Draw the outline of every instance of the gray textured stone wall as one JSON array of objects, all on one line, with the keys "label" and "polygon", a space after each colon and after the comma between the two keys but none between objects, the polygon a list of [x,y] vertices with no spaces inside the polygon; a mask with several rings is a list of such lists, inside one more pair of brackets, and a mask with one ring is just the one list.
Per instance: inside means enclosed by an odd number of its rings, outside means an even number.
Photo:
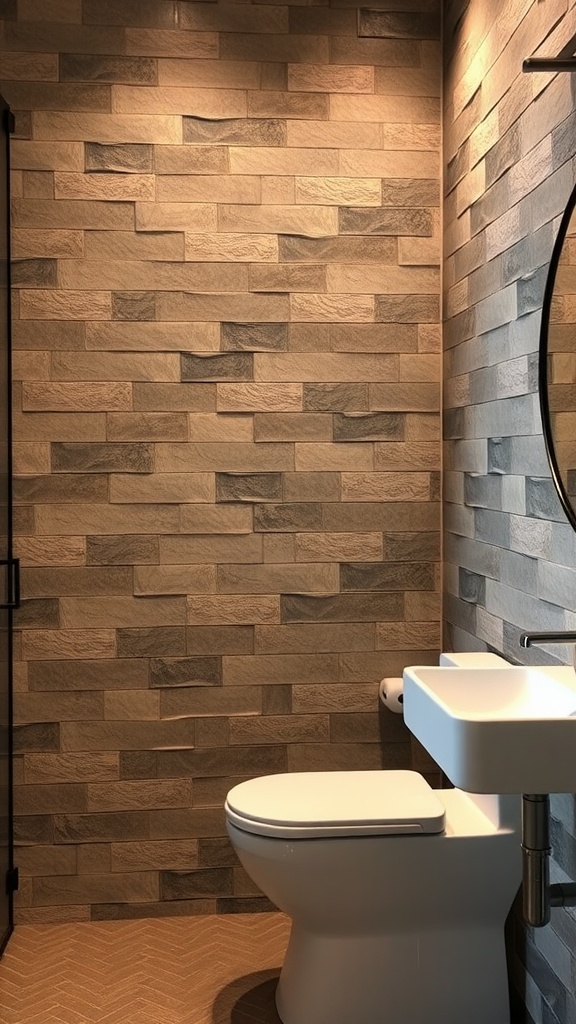
[{"label": "gray textured stone wall", "polygon": [[[444,586],[445,644],[458,650],[490,648],[514,661],[538,664],[573,661],[570,645],[521,651],[518,642],[521,631],[576,626],[576,535],[566,520],[552,486],[543,443],[537,396],[537,364],[542,294],[558,221],[573,187],[576,150],[575,77],[568,75],[522,75],[521,62],[527,56],[557,54],[575,33],[575,10],[572,2],[456,0],[445,5],[444,211],[446,324],[444,361],[445,469],[445,555]],[[576,1018],[576,914],[572,911],[554,910],[551,924],[541,930],[526,929],[516,912],[510,918],[508,939],[516,1021],[523,1024],[571,1024]],[[574,795],[552,796],[553,881],[576,877],[576,811]]]}]

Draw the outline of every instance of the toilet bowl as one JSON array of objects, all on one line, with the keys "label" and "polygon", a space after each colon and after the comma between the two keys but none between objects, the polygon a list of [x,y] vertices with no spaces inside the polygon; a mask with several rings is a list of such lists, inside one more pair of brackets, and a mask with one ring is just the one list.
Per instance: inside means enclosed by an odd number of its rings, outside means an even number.
[{"label": "toilet bowl", "polygon": [[456,789],[432,790],[418,773],[410,771],[353,771],[349,772],[308,772],[269,776],[244,782],[230,790],[226,802],[227,829],[233,846],[247,873],[267,896],[292,919],[291,935],[276,994],[277,1009],[284,1024],[484,1024],[509,1024],[508,984],[503,925],[521,880],[520,799],[514,796],[476,796]]}]

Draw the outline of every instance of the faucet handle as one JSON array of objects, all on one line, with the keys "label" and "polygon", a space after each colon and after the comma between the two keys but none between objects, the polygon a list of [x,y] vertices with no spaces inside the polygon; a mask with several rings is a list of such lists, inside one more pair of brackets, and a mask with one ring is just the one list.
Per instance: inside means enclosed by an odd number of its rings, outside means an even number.
[{"label": "faucet handle", "polygon": [[576,643],[576,631],[553,631],[551,632],[535,632],[525,633],[520,636],[519,645],[524,648],[528,648],[534,644],[563,643]]}]

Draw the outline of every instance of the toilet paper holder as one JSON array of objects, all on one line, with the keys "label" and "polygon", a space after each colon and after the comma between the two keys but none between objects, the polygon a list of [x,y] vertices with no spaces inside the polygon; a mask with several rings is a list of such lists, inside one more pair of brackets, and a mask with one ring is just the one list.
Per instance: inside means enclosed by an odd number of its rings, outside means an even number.
[{"label": "toilet paper holder", "polygon": [[392,712],[398,714],[403,713],[403,679],[400,677],[384,677],[379,684],[379,700]]}]

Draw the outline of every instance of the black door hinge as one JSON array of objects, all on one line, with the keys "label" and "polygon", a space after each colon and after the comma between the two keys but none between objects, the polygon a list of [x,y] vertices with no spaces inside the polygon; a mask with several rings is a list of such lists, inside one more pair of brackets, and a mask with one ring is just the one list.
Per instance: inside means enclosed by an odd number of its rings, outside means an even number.
[{"label": "black door hinge", "polygon": [[6,891],[8,895],[15,892],[19,889],[19,870],[16,866],[7,871],[6,876]]}]

